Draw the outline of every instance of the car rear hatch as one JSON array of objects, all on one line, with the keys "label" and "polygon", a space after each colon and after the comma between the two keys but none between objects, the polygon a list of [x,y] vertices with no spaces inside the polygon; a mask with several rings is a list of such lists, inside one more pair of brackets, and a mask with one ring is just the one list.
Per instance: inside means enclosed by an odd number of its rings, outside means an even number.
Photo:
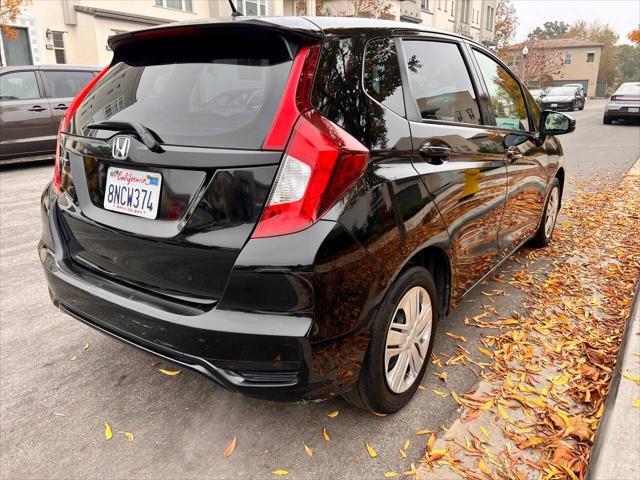
[{"label": "car rear hatch", "polygon": [[117,36],[109,42],[115,52],[112,65],[71,111],[60,139],[58,170],[61,176],[58,200],[60,226],[66,237],[69,256],[79,265],[129,285],[185,302],[212,305],[221,297],[235,260],[251,234],[268,197],[284,148],[264,147],[282,103],[283,94],[292,81],[294,58],[303,45],[320,42],[320,31],[297,29],[266,21],[247,20],[159,28]]}]

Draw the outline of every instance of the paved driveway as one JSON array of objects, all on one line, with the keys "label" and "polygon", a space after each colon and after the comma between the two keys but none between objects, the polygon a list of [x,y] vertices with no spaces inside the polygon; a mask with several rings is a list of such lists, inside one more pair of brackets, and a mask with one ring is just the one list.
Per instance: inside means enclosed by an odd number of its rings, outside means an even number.
[{"label": "paved driveway", "polygon": [[[423,454],[426,438],[414,435],[418,429],[437,429],[457,417],[453,400],[437,396],[432,390],[443,386],[431,367],[424,380],[425,390],[420,390],[406,409],[393,416],[379,417],[357,410],[340,400],[304,405],[278,404],[249,399],[225,391],[194,373],[188,372],[169,378],[150,365],[153,358],[104,336],[57,311],[50,303],[35,248],[40,234],[39,195],[51,174],[51,165],[0,169],[0,478],[204,478],[271,478],[273,469],[288,469],[290,478],[382,478],[386,470],[402,471]],[[569,179],[592,180],[595,189],[600,182],[618,180],[640,155],[640,127],[624,125],[602,126],[603,101],[589,101],[583,112],[574,112],[579,124],[576,133],[563,138]],[[507,296],[488,297],[481,294],[505,285],[479,285],[439,329],[434,352],[453,354],[457,341],[443,334],[449,332],[466,336],[471,346],[481,331],[464,326],[464,318],[482,313],[482,305],[490,305],[505,313],[522,308],[521,293],[507,289]],[[474,386],[478,379],[466,367],[448,367],[449,388],[461,392]],[[237,449],[229,459],[222,456],[232,436],[237,436]],[[103,439],[103,420],[109,421],[115,436],[109,443]],[[364,447],[365,440],[379,452],[378,458],[370,459]],[[503,265],[502,270],[514,269],[522,259],[517,256]],[[398,450],[408,438],[411,442],[405,461]],[[136,438],[130,443],[116,431],[131,431]],[[331,438],[329,443],[322,439],[321,429],[326,426]],[[305,454],[303,443],[314,449],[313,459]],[[327,418],[326,414],[339,409],[337,418]]]}]

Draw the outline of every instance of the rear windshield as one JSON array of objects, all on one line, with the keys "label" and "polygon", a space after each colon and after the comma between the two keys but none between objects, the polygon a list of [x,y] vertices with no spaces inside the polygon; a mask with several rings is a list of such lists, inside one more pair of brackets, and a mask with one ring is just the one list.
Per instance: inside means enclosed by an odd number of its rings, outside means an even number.
[{"label": "rear windshield", "polygon": [[640,95],[640,84],[625,84],[621,85],[616,93],[619,94]]},{"label": "rear windshield", "polygon": [[[137,122],[150,130],[165,144],[205,147],[259,149],[267,134],[279,104],[291,66],[291,55],[287,45],[281,37],[271,35],[248,42],[228,32],[226,38],[194,38],[191,44],[188,39],[181,38],[182,53],[170,52],[165,56],[158,54],[160,45],[150,45],[146,56],[144,46],[136,45],[129,55],[116,55],[116,63],[79,107],[72,123],[70,133],[86,137],[108,138],[114,135],[113,131],[89,128],[104,121]],[[261,42],[258,47],[247,47],[255,41]]]}]

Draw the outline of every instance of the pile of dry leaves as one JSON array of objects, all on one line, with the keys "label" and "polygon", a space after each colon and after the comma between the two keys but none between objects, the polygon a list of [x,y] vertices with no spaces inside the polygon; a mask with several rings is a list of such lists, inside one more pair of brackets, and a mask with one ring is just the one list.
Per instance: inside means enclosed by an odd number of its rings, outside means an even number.
[{"label": "pile of dry leaves", "polygon": [[[628,176],[615,188],[596,189],[584,185],[575,198],[563,206],[562,216],[551,245],[545,249],[524,251],[523,255],[534,263],[536,258],[547,257],[553,262],[543,275],[525,266],[514,275],[504,276],[501,280],[527,292],[526,314],[501,317],[494,310],[467,320],[466,324],[488,329],[477,352],[468,355],[462,351],[474,368],[483,367],[481,385],[473,392],[462,393],[450,392],[452,399],[462,406],[461,418],[443,433],[435,433],[428,443],[420,472],[423,478],[454,478],[458,476],[473,479],[501,478],[516,479],[581,479],[585,476],[590,448],[600,419],[636,283],[640,275],[640,176]],[[482,356],[486,361],[472,361]]]}]

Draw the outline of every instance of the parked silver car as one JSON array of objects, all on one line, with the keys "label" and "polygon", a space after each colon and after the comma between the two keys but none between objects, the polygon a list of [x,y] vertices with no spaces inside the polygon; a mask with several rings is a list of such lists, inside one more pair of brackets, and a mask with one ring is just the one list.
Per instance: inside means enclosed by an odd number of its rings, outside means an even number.
[{"label": "parked silver car", "polygon": [[611,124],[613,120],[626,119],[632,119],[636,120],[640,119],[640,82],[628,82],[622,84],[611,97],[605,108],[603,119],[603,124]]}]

